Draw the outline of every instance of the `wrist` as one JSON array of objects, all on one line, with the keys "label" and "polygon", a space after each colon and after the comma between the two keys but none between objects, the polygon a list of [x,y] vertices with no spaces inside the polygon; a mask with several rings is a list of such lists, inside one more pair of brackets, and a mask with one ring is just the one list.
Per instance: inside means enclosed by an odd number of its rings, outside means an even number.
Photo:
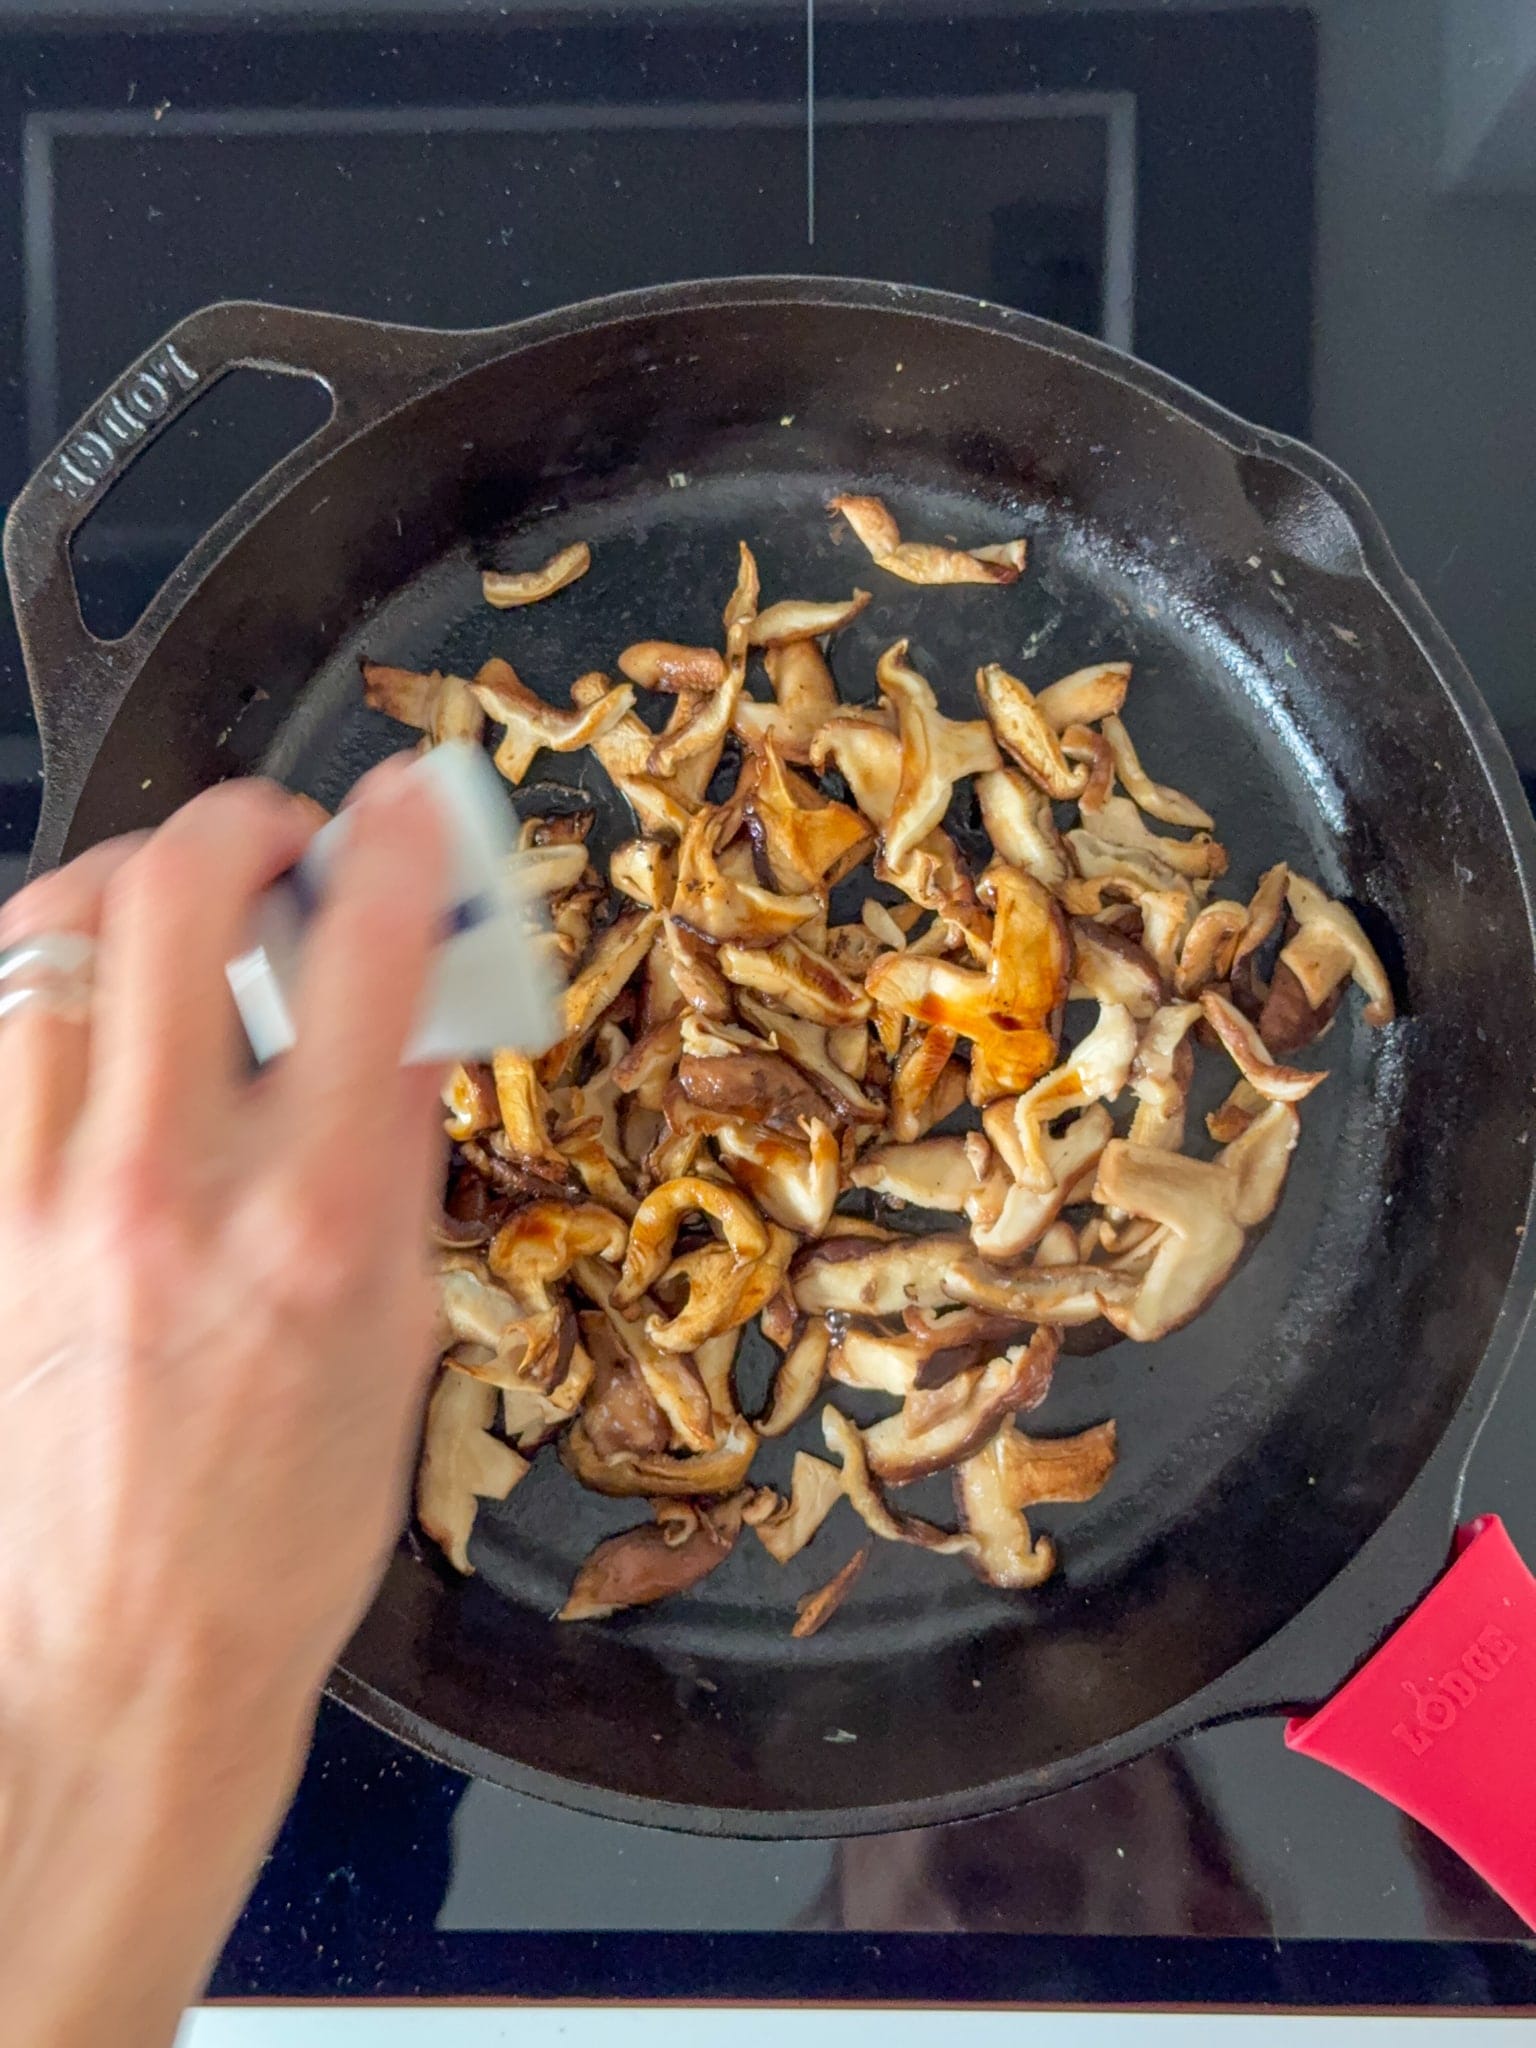
[{"label": "wrist", "polygon": [[157,2048],[170,2040],[181,2007],[196,1996],[297,1781],[312,1714],[312,1701],[289,1700],[258,1724],[203,1709],[179,1691],[173,1698],[129,1697],[108,1728],[84,1744],[66,1726],[0,1726],[0,1924],[6,1928],[5,1959],[0,1965],[0,2006],[7,2014],[6,2037],[20,2048],[82,2048],[108,2038],[129,2048]]}]

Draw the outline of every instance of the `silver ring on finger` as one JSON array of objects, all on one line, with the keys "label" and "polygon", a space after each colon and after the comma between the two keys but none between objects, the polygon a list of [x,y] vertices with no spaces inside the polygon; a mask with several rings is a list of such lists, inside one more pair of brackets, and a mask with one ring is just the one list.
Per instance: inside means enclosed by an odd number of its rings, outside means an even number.
[{"label": "silver ring on finger", "polygon": [[0,951],[0,1021],[31,1005],[72,1022],[85,1022],[89,1018],[94,977],[95,942],[86,934],[65,931],[29,936]]}]

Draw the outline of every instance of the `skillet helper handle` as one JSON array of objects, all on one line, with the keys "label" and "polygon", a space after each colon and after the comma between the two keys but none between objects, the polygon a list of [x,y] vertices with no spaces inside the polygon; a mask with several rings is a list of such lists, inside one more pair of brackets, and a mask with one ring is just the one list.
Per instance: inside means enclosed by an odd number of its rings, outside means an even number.
[{"label": "skillet helper handle", "polygon": [[[208,306],[182,320],[132,364],[66,435],[13,501],[5,527],[5,566],[42,740],[46,781],[79,789],[110,717],[168,619],[219,555],[295,480],[338,446],[420,389],[425,378],[442,369],[451,337],[281,306],[231,301]],[[331,419],[264,475],[191,549],[133,627],[118,639],[102,640],[84,625],[71,564],[72,537],[127,467],[229,370],[253,368],[314,378],[333,395]]]},{"label": "skillet helper handle", "polygon": [[1526,1921],[1536,1928],[1536,1581],[1515,1550],[1498,1516],[1478,1519],[1457,1533],[1456,1558],[1414,1611],[1337,1693],[1315,1712],[1287,1723],[1286,1746],[1343,1772],[1382,1795],[1453,1847]]}]

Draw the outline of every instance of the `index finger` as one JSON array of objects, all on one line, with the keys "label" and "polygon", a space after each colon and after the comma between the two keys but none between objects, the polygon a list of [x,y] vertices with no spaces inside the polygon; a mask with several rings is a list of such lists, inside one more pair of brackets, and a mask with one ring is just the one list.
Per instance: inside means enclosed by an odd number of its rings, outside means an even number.
[{"label": "index finger", "polygon": [[349,831],[332,867],[321,908],[308,928],[295,1003],[296,1046],[287,1057],[278,1089],[304,1159],[312,1162],[344,1152],[354,1184],[362,1184],[369,1169],[362,1155],[385,1171],[401,1088],[400,1066],[426,987],[442,915],[447,854],[444,831],[432,798],[408,777],[406,760],[398,757],[372,773],[349,811]]}]

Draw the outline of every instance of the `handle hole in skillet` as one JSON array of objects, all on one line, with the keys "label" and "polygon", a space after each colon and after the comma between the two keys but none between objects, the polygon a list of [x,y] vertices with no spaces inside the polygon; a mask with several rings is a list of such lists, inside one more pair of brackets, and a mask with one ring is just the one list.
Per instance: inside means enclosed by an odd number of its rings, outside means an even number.
[{"label": "handle hole in skillet", "polygon": [[70,550],[83,623],[100,639],[116,639],[128,632],[189,550],[246,489],[327,422],[333,405],[328,389],[312,377],[239,368],[219,378],[198,401],[138,452],[77,530]]}]

